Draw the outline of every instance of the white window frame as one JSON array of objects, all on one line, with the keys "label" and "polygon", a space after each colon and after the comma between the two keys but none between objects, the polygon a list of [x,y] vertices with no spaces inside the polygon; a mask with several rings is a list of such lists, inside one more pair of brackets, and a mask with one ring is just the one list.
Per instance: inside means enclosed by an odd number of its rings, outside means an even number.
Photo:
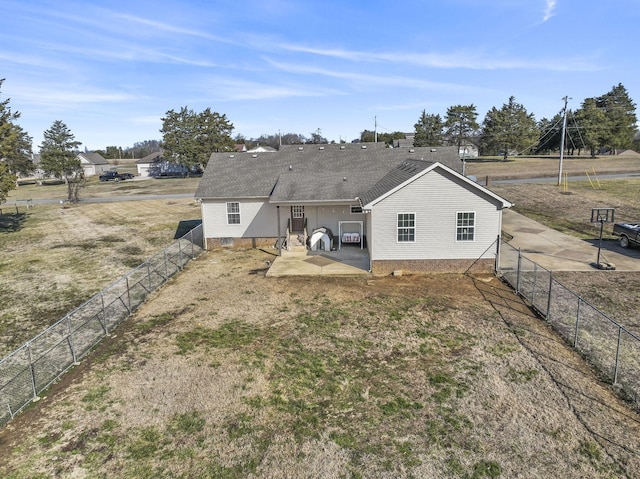
[{"label": "white window frame", "polygon": [[[456,242],[474,242],[476,237],[476,230],[477,222],[476,220],[477,216],[475,211],[460,211],[456,213],[456,236],[455,238]],[[469,221],[471,218],[471,224]]]},{"label": "white window frame", "polygon": [[[416,212],[403,212],[401,213],[397,213],[396,218],[396,242],[400,244],[401,243],[415,243],[416,239]],[[400,215],[411,215],[413,224],[412,226],[399,226],[400,220]],[[412,230],[413,234],[413,239],[407,240],[400,240],[400,230]]]},{"label": "white window frame", "polygon": [[[227,225],[237,225],[241,224],[240,203],[238,202],[226,202]],[[236,219],[237,217],[237,221],[231,221]]]}]

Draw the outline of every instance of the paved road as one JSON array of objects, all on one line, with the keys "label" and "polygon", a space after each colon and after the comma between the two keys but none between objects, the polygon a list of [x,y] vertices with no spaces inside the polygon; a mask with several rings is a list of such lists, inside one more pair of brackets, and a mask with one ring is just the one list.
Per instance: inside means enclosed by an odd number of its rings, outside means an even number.
[{"label": "paved road", "polygon": [[[514,238],[508,243],[515,248],[520,249],[523,255],[547,269],[553,271],[600,271],[592,263],[597,263],[599,238],[587,241],[572,237],[547,227],[512,210],[503,210],[503,230]],[[621,248],[616,241],[608,240],[602,240],[600,252],[600,264],[610,263],[614,265],[617,271],[640,271],[640,249],[631,248],[625,249]],[[510,266],[503,263],[502,266]]]}]

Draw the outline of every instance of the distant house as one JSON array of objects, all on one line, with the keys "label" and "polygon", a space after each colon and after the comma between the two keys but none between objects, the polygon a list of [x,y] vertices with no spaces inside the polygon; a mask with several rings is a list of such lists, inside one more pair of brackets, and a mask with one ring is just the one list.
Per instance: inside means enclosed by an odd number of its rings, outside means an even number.
[{"label": "distant house", "polygon": [[413,148],[414,146],[414,142],[415,134],[413,133],[405,133],[405,138],[403,139],[397,139],[393,141],[393,147],[396,148]]},{"label": "distant house", "polygon": [[273,152],[277,152],[278,150],[272,147],[268,146],[261,146],[259,145],[254,148],[245,151],[248,153],[262,153]]},{"label": "distant house", "polygon": [[162,149],[160,151],[152,153],[136,161],[138,175],[142,177],[177,177],[198,175],[202,174],[202,169],[199,167],[193,167],[190,169],[164,158]]},{"label": "distant house", "polygon": [[79,159],[84,172],[84,177],[99,175],[106,171],[110,170],[111,166],[107,160],[98,153],[92,152],[88,153],[80,153],[76,156]]},{"label": "distant house", "polygon": [[[300,239],[312,249],[318,245],[309,244],[310,238],[325,238],[320,247],[324,250],[358,246],[368,253],[370,268],[373,274],[387,274],[396,270],[415,272],[436,271],[461,272],[472,266],[489,271],[494,265],[497,243],[501,233],[502,210],[512,205],[484,187],[462,176],[458,147],[416,148],[387,148],[380,143],[285,146],[276,153],[213,153],[195,195],[201,202],[205,242],[208,249],[226,246],[274,246],[282,249],[285,255],[294,238]],[[325,240],[326,231],[332,232],[334,240]]]}]

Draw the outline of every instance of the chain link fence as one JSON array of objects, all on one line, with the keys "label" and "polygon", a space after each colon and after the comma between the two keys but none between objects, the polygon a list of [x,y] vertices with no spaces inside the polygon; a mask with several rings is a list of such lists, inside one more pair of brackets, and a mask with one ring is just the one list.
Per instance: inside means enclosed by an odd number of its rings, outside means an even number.
[{"label": "chain link fence", "polygon": [[92,298],[0,361],[0,427],[4,426],[18,413],[37,398],[39,394],[53,383],[141,305],[148,296],[184,267],[191,260],[196,258],[203,251],[203,231],[201,223],[169,246],[92,297]]},{"label": "chain link fence", "polygon": [[552,273],[524,256],[521,251],[503,242],[497,274],[536,309],[554,328],[562,337],[594,365],[600,374],[614,385],[625,397],[633,402],[637,408],[640,404],[640,337],[627,329],[555,279]]}]

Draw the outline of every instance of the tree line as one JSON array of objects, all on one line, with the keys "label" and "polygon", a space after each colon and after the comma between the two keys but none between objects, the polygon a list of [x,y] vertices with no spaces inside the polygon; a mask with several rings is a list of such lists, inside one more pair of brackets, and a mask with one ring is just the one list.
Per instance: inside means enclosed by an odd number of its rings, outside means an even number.
[{"label": "tree line", "polygon": [[[605,94],[585,99],[577,110],[562,111],[550,119],[543,118],[539,121],[511,96],[501,107],[489,109],[480,125],[476,105],[455,105],[448,108],[444,117],[423,110],[414,126],[413,146],[457,146],[461,152],[464,146],[475,145],[482,156],[499,155],[505,159],[514,154],[546,154],[560,150],[563,121],[567,117],[566,146],[569,153],[588,151],[593,157],[603,149],[634,148],[640,152],[640,138],[637,127],[636,107],[623,84],[618,84]],[[182,166],[186,171],[205,166],[212,151],[235,151],[235,145],[241,143],[251,147],[260,145],[278,148],[283,144],[329,143],[319,129],[307,136],[295,133],[264,134],[257,138],[247,139],[240,134],[232,138],[234,127],[226,116],[207,108],[199,113],[185,106],[177,110],[168,110],[162,120],[162,140],[148,140],[134,144],[130,149],[110,145],[104,150],[98,150],[106,159],[141,158],[162,149],[164,158]],[[0,203],[4,202],[9,191],[15,187],[18,175],[30,175],[36,168],[32,160],[32,139],[17,123],[21,113],[12,110],[7,99],[0,102]],[[62,121],[56,120],[50,128],[44,132],[44,139],[39,148],[41,160],[38,166],[45,174],[64,180],[68,187],[68,200],[77,201],[79,188],[83,179],[83,170],[78,156],[80,143]],[[406,137],[404,132],[381,132],[363,130],[356,141],[366,142],[377,141],[391,144]],[[0,78],[0,90],[4,80]]]},{"label": "tree line", "polygon": [[[478,114],[475,105],[457,105],[449,108],[444,118],[437,114],[429,114],[424,109],[414,127],[414,146],[435,146],[448,145],[462,147],[463,143],[477,146],[482,156],[501,156],[505,159],[514,154],[548,154],[559,150],[564,129],[567,152],[581,154],[584,149],[594,158],[601,150],[629,149],[634,148],[640,152],[640,140],[638,136],[636,106],[623,85],[619,84],[601,96],[585,99],[576,111],[569,110],[560,112],[551,119],[544,118],[537,122],[532,114],[512,96],[499,108],[494,107],[488,111],[481,125],[477,122]],[[563,123],[565,115],[568,120],[565,129]]]}]

